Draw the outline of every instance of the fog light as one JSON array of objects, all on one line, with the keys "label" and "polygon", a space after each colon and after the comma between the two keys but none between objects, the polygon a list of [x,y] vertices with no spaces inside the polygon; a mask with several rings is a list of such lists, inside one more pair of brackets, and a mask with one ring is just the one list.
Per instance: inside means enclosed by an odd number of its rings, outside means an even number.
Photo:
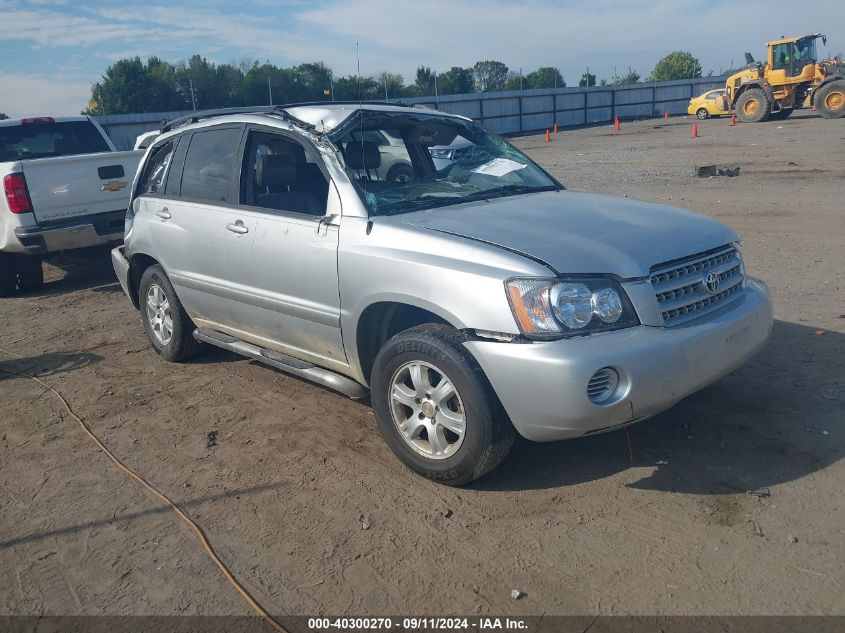
[{"label": "fog light", "polygon": [[615,392],[619,384],[619,375],[614,369],[607,367],[596,371],[588,382],[587,391],[588,398],[595,404],[601,404],[608,400]]}]

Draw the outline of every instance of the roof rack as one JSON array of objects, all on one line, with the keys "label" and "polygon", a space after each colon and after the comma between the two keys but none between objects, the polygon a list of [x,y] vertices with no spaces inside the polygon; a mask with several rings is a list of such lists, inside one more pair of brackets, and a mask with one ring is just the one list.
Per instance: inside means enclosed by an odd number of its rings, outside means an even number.
[{"label": "roof rack", "polygon": [[222,116],[238,114],[274,114],[280,106],[254,106],[250,107],[236,107],[213,109],[199,111],[168,121],[162,122],[161,133],[167,132],[178,127],[189,124],[198,122],[199,120]]},{"label": "roof rack", "polygon": [[241,114],[258,114],[277,115],[298,125],[310,128],[314,126],[301,121],[286,112],[288,108],[308,106],[353,105],[373,105],[407,107],[414,106],[400,102],[374,101],[349,101],[319,101],[292,103],[281,105],[271,105],[261,106],[220,108],[194,112],[171,120],[162,122],[161,133],[167,132],[179,127],[197,122],[201,120],[222,116]]}]

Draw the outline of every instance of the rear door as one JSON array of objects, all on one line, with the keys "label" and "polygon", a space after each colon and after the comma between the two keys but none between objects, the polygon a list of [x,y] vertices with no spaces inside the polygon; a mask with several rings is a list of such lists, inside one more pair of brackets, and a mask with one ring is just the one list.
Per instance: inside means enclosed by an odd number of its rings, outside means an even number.
[{"label": "rear door", "polygon": [[[163,266],[185,308],[198,325],[212,326],[227,322],[231,300],[228,286],[224,252],[229,210],[234,207],[237,194],[235,162],[243,132],[242,125],[223,125],[187,133],[180,138],[178,145],[160,150],[173,152],[169,167],[164,192],[145,193],[139,197],[140,215],[146,218],[146,234],[149,241],[149,249]],[[155,153],[158,148],[174,142],[172,138],[153,147],[145,172],[156,168]]]}]

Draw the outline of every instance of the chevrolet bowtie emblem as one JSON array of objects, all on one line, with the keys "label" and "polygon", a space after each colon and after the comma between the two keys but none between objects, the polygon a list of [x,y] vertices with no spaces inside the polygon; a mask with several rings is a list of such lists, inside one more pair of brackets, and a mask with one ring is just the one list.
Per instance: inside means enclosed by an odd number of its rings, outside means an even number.
[{"label": "chevrolet bowtie emblem", "polygon": [[103,184],[100,189],[102,191],[118,191],[126,187],[127,183],[123,181],[110,181],[110,182]]}]

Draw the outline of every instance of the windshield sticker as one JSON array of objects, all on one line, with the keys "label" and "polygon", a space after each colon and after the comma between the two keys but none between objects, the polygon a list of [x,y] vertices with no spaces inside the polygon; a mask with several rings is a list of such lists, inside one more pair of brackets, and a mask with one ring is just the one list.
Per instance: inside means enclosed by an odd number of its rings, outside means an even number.
[{"label": "windshield sticker", "polygon": [[497,158],[488,162],[473,170],[474,173],[499,177],[503,176],[514,171],[526,168],[527,165],[505,158]]}]

